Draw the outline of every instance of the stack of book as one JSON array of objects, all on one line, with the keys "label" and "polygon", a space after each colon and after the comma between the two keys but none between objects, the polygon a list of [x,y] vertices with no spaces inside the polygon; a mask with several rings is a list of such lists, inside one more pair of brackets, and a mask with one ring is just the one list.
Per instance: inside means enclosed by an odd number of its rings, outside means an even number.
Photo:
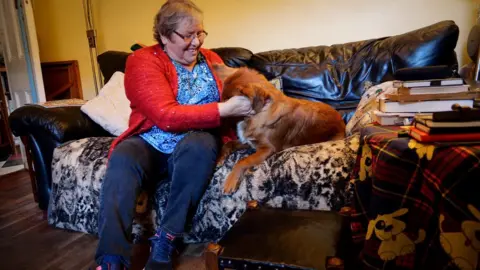
[{"label": "stack of book", "polygon": [[393,86],[398,89],[396,93],[386,94],[378,100],[378,109],[374,114],[377,122],[382,125],[408,125],[412,124],[414,118],[417,113],[429,113],[445,111],[452,111],[452,105],[457,104],[463,107],[473,107],[475,98],[480,97],[479,92],[474,91],[470,91],[469,86],[460,78],[448,78],[450,79],[430,80],[395,82]]},{"label": "stack of book", "polygon": [[413,125],[409,129],[409,135],[413,138],[420,142],[480,142],[480,109],[475,109],[461,110],[456,111],[447,111],[422,114],[418,114],[415,116]]}]

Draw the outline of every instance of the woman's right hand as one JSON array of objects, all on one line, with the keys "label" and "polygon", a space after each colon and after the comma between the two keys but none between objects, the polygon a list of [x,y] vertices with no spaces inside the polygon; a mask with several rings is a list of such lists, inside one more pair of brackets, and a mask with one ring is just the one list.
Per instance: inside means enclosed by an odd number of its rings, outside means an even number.
[{"label": "woman's right hand", "polygon": [[219,113],[220,113],[220,117],[228,117],[245,116],[253,114],[252,104],[248,98],[244,96],[233,96],[233,97],[224,102],[218,103]]}]

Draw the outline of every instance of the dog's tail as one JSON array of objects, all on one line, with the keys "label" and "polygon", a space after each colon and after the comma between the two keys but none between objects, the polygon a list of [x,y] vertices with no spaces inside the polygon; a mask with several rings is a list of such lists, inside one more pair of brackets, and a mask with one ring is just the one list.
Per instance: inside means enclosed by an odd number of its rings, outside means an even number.
[{"label": "dog's tail", "polygon": [[421,229],[419,229],[418,237],[416,241],[413,243],[417,244],[424,241],[425,237],[426,237],[426,233],[425,230]]}]

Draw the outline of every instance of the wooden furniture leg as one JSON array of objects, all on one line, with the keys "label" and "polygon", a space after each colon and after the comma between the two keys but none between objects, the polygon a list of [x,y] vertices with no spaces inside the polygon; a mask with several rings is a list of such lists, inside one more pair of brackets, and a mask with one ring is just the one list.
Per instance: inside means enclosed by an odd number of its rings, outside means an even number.
[{"label": "wooden furniture leg", "polygon": [[33,162],[32,158],[30,145],[28,137],[24,136],[21,136],[21,140],[23,144],[25,147],[25,152],[27,160],[28,170],[31,182],[32,187],[32,191],[34,198],[35,202],[39,203],[38,202],[38,193],[36,183],[35,170],[34,172]]},{"label": "wooden furniture leg", "polygon": [[331,270],[344,270],[344,263],[342,259],[335,257],[331,257],[327,259],[326,265],[326,269]]},{"label": "wooden furniture leg", "polygon": [[247,209],[257,209],[258,207],[258,202],[254,200],[253,201],[249,201],[247,204]]},{"label": "wooden furniture leg", "polygon": [[218,264],[218,256],[220,253],[222,248],[220,245],[213,243],[209,243],[205,251],[205,259],[206,269],[209,270],[217,270],[219,269]]}]

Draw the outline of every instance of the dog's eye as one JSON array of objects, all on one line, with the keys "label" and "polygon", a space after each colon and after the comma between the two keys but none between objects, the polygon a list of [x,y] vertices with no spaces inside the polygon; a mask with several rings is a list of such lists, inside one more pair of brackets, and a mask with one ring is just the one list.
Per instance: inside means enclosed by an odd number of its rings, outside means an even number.
[{"label": "dog's eye", "polygon": [[386,226],[385,222],[382,220],[383,221],[378,221],[375,226],[377,228],[375,229],[382,230],[386,227]]},{"label": "dog's eye", "polygon": [[475,233],[475,237],[477,241],[480,241],[480,230],[477,230]]}]

